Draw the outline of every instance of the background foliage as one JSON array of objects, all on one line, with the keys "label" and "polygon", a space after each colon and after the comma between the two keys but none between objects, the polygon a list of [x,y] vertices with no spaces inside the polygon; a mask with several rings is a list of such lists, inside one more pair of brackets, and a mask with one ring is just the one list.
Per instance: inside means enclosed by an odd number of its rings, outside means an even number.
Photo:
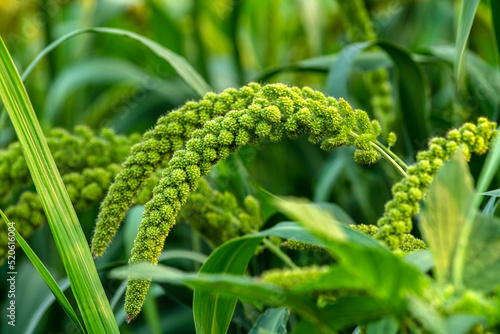
[{"label": "background foliage", "polygon": [[[500,85],[499,62],[500,19],[497,1],[402,0],[398,1],[363,1],[369,21],[358,25],[356,16],[345,11],[345,3],[329,0],[217,0],[213,1],[125,0],[104,1],[90,0],[7,0],[0,3],[0,32],[21,74],[27,69],[29,64],[46,46],[72,31],[93,27],[103,27],[124,29],[146,37],[187,60],[215,92],[230,87],[238,87],[251,81],[284,83],[299,86],[310,86],[329,95],[346,98],[353,107],[365,110],[373,117],[383,116],[384,135],[393,130],[399,138],[393,151],[409,163],[414,162],[416,152],[425,148],[428,137],[444,135],[447,130],[483,115],[496,122],[499,115]],[[190,100],[198,100],[205,87],[197,81],[197,76],[168,57],[146,41],[97,30],[92,33],[83,33],[59,44],[33,70],[25,80],[27,91],[45,134],[49,137],[56,126],[74,134],[76,125],[84,124],[96,132],[107,126],[134,143],[133,133],[142,133],[153,126],[158,117]],[[286,219],[266,205],[262,188],[274,194],[306,197],[318,203],[329,202],[341,207],[355,223],[375,224],[390,197],[390,187],[401,177],[384,161],[371,166],[361,166],[352,160],[352,149],[346,148],[325,152],[301,139],[270,145],[248,146],[217,165],[208,177],[211,186],[221,192],[231,191],[241,207],[246,195],[251,194],[261,199],[264,229]],[[192,291],[165,283],[154,285],[141,316],[130,325],[124,325],[122,279],[109,278],[109,270],[128,260],[143,208],[138,204],[129,213],[121,230],[104,256],[95,263],[122,333],[194,333]],[[51,300],[51,293],[28,260],[18,251],[18,287],[23,306],[18,308],[18,322],[27,326],[19,332],[75,332],[71,320],[60,316],[61,308]],[[198,270],[204,254],[209,254],[212,248],[185,224],[178,224],[167,239],[165,263],[182,270]],[[67,286],[67,278],[47,224],[42,224],[27,240],[62,287]],[[239,303],[229,329],[231,333],[249,332],[255,323],[264,322],[257,307]],[[17,203],[22,194],[35,189],[29,180],[16,184],[0,183],[2,209]],[[102,195],[77,207],[79,220],[89,241]],[[283,266],[281,260],[266,249],[249,262],[251,274],[258,275],[264,270]],[[0,148],[5,149],[17,138],[5,111],[0,116]],[[328,261],[327,254],[286,251],[300,266]],[[22,161],[0,169],[0,174],[24,175]],[[474,157],[470,164],[472,176],[477,177],[485,159]],[[61,173],[80,172],[87,168],[100,166],[77,163]],[[270,319],[288,319],[288,310],[273,309]],[[6,270],[2,267],[0,275],[3,290]],[[377,80],[376,70],[384,72],[385,80]],[[490,189],[500,188],[499,180],[495,178]],[[376,110],[382,105],[388,109],[385,115]],[[382,96],[385,100],[373,102],[373,95]],[[297,317],[291,314],[289,328],[295,323]],[[387,81],[392,89],[380,89]],[[2,332],[7,332],[6,324],[2,321]],[[464,53],[454,52],[463,45]],[[105,162],[106,166],[121,160]]]}]

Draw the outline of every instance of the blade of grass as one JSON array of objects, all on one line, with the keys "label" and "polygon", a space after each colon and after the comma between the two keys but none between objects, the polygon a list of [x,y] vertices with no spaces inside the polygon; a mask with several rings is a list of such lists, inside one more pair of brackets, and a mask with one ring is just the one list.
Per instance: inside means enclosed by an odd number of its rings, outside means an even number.
[{"label": "blade of grass", "polygon": [[[48,270],[35,253],[21,235],[17,231],[14,227],[15,238],[22,249],[44,280],[56,299],[77,329],[81,333],[86,333],[74,310],[61,289]],[[10,228],[9,224],[10,220],[6,216],[0,208],[0,215],[3,219],[8,229]]]},{"label": "blade of grass", "polygon": [[497,61],[500,66],[500,1],[494,0],[490,0],[491,16],[494,33],[495,43],[496,41],[496,47]]},{"label": "blade of grass", "polygon": [[[30,334],[37,333],[37,329],[40,325],[40,320],[42,319],[46,312],[56,299],[53,293],[48,293],[47,296],[38,307],[31,317],[30,320],[24,330],[23,334]],[[62,291],[64,291],[71,287],[67,278],[63,278],[58,285]]]},{"label": "blade of grass", "polygon": [[20,143],[33,180],[42,203],[52,233],[83,318],[87,330],[91,333],[119,333],[118,327],[101,283],[91,255],[89,247],[77,216],[50,151],[24,86],[2,38],[0,36],[0,94],[18,137]]},{"label": "blade of grass", "polygon": [[454,70],[457,83],[458,88],[462,80],[461,80],[465,72],[464,67],[464,59],[467,42],[471,30],[475,15],[479,2],[479,0],[463,0],[459,15],[458,21],[456,42],[455,49],[455,55]]},{"label": "blade of grass", "polygon": [[49,53],[64,42],[74,37],[82,34],[91,33],[114,35],[126,37],[136,41],[149,49],[172,66],[183,80],[200,96],[211,90],[211,88],[194,68],[189,64],[185,58],[173,52],[150,39],[130,31],[120,29],[112,28],[95,27],[91,28],[76,30],[63,36],[46,47],[39,54],[26,69],[22,76],[23,82],[40,61]]},{"label": "blade of grass", "polygon": [[[199,73],[189,64],[185,58],[175,53],[150,39],[135,33],[121,29],[111,28],[101,28],[97,27],[95,28],[80,29],[71,32],[61,37],[44,48],[25,70],[21,77],[24,82],[40,61],[48,54],[64,42],[71,39],[76,36],[88,33],[105,34],[121,36],[127,37],[140,43],[144,46],[148,48],[158,56],[170,64],[180,76],[188,85],[192,89],[201,97],[207,92],[213,90]],[[4,129],[7,122],[7,114],[0,111],[0,129]]]}]

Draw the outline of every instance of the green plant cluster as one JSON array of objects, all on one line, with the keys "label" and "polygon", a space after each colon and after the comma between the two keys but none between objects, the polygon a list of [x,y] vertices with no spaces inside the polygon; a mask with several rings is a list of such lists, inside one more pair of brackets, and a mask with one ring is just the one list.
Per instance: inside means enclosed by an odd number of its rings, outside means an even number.
[{"label": "green plant cluster", "polygon": [[[357,162],[370,164],[381,158],[372,144],[380,132],[380,125],[375,121],[371,121],[365,112],[358,110],[354,111],[343,98],[339,101],[308,88],[291,88],[281,84],[271,84],[262,87],[254,82],[238,90],[230,88],[219,95],[209,92],[199,104],[191,102],[176,112],[174,117],[181,120],[182,111],[189,114],[196,121],[198,113],[207,114],[207,107],[212,108],[212,113],[222,115],[206,122],[201,129],[192,132],[192,138],[186,143],[186,147],[175,152],[164,171],[158,186],[154,190],[153,197],[146,205],[139,231],[134,243],[130,263],[146,261],[156,264],[169,231],[176,221],[177,215],[181,207],[186,201],[188,193],[195,189],[201,176],[209,173],[213,165],[224,159],[244,145],[260,143],[265,137],[276,143],[284,137],[297,138],[309,132],[309,141],[316,143],[321,142],[322,149],[331,149],[344,145],[356,145],[354,157]],[[133,152],[127,161],[133,161],[117,177],[117,182],[123,191],[119,194],[111,190],[108,197],[103,203],[99,222],[96,227],[93,244],[96,249],[105,249],[118,227],[116,217],[111,217],[109,221],[102,217],[125,210],[123,202],[135,195],[124,191],[142,183],[146,176],[141,172],[153,169],[143,148],[148,142],[150,152],[163,153],[168,151],[161,147],[161,143],[169,140],[147,140],[154,134],[166,136],[158,128],[168,129],[174,124],[180,128],[193,129],[193,122],[165,124],[165,120],[160,120],[156,128],[148,132],[144,141]],[[150,282],[146,280],[132,280],[128,283],[125,308],[129,320],[135,318],[140,311]],[[155,154],[153,161],[161,160]]]},{"label": "green plant cluster", "polygon": [[496,124],[482,117],[478,119],[477,125],[470,123],[465,123],[458,129],[450,130],[446,137],[437,137],[430,140],[427,151],[419,152],[417,156],[417,162],[406,170],[408,175],[392,187],[393,199],[386,203],[384,215],[379,220],[377,224],[380,228],[374,238],[382,241],[392,249],[397,249],[401,244],[405,234],[410,233],[412,229],[412,219],[419,211],[419,201],[424,197],[426,192],[439,168],[443,163],[451,158],[454,152],[461,148],[468,161],[472,153],[480,155],[487,152],[496,133]]},{"label": "green plant cluster", "polygon": [[[189,193],[196,188],[200,177],[209,173],[213,165],[224,159],[244,145],[260,143],[265,137],[275,142],[286,136],[293,139],[309,132],[309,142],[320,143],[322,149],[331,149],[344,145],[356,145],[354,157],[357,162],[371,164],[380,158],[379,152],[387,155],[388,150],[375,141],[381,130],[378,123],[370,120],[365,111],[353,110],[342,98],[338,101],[306,87],[302,89],[276,84],[261,86],[254,82],[238,90],[230,88],[219,95],[208,93],[199,103],[191,102],[169,117],[174,123],[167,123],[167,117],[160,119],[156,128],[147,133],[144,140],[134,149],[126,167],[117,177],[117,188],[123,192],[111,191],[101,207],[101,214],[95,232],[93,244],[95,249],[104,250],[115,233],[119,223],[115,217],[109,220],[102,220],[108,215],[125,210],[127,200],[134,197],[136,190],[160,160],[159,153],[168,153],[172,146],[168,139],[162,139],[162,135],[168,137],[171,127],[178,128],[173,139],[174,146],[179,146],[191,130],[191,137],[183,148],[174,153],[153,193],[153,198],[146,204],[144,214],[132,252],[131,263],[146,261],[156,264],[169,231],[176,222],[176,218]],[[394,199],[387,204],[385,214],[379,221],[380,228],[374,237],[396,250],[405,240],[404,235],[411,232],[411,217],[418,213],[419,204],[437,169],[461,145],[466,151],[481,154],[487,151],[495,130],[495,124],[481,117],[477,126],[467,123],[458,130],[451,130],[447,138],[435,138],[431,140],[429,151],[420,153],[417,158],[418,162],[409,168],[407,176],[393,188]],[[140,311],[150,284],[147,280],[130,279],[127,289],[125,308],[128,320],[135,318]],[[201,129],[194,130],[200,112],[205,121],[208,114],[220,115],[206,122]],[[411,241],[406,250],[419,249],[424,246]]]},{"label": "green plant cluster", "polygon": [[[105,167],[114,163],[120,163],[130,154],[130,147],[140,139],[139,135],[135,134],[129,137],[125,136],[117,135],[110,129],[102,129],[99,136],[95,134],[91,129],[85,126],[76,126],[74,135],[66,130],[57,128],[50,131],[46,137],[50,149],[61,174],[64,175],[73,172],[81,171],[86,168]],[[8,193],[15,189],[33,184],[19,142],[11,143],[8,148],[4,150],[0,150],[0,183],[3,187],[0,190],[0,200],[5,198]]]},{"label": "green plant cluster", "polygon": [[259,202],[252,196],[247,196],[244,201],[245,210],[239,206],[237,200],[233,194],[229,192],[222,193],[212,189],[207,181],[202,177],[198,183],[197,189],[189,195],[186,202],[182,207],[177,218],[177,222],[187,222],[205,238],[209,242],[216,247],[229,240],[247,233],[257,232],[263,224]]},{"label": "green plant cluster", "polygon": [[[132,145],[141,139],[137,134],[129,137],[114,134],[111,129],[102,129],[99,136],[86,126],[77,126],[74,135],[63,129],[53,129],[46,138],[51,150],[73,204],[77,210],[84,210],[100,202],[104,197],[117,172],[120,168],[119,164],[126,158]],[[18,200],[13,204],[8,206],[5,212],[10,219],[16,222],[16,228],[25,239],[34,231],[42,226],[46,219],[39,197],[35,192],[29,190],[32,182],[19,142],[14,142],[6,149],[0,151],[0,183],[7,186],[0,189],[0,197],[5,198],[7,203],[15,199],[6,198],[8,191],[20,188],[21,194]],[[5,224],[0,224],[0,263],[4,260],[7,248],[7,236]]]}]

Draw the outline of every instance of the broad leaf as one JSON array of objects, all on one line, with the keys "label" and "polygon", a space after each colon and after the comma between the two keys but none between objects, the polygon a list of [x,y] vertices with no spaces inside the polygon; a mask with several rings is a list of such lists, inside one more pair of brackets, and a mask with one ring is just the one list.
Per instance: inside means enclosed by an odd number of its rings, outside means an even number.
[{"label": "broad leaf", "polygon": [[466,251],[466,255],[464,267],[465,269],[463,275],[464,285],[468,288],[485,292],[489,292],[495,289],[500,283],[500,219],[478,214],[474,222],[473,230]]},{"label": "broad leaf", "polygon": [[473,181],[462,154],[455,156],[452,160],[444,164],[437,173],[427,195],[426,201],[422,207],[421,220],[420,226],[423,233],[424,239],[428,244],[433,255],[435,265],[434,269],[438,282],[443,283],[449,282],[451,279],[453,261],[459,238],[468,215],[474,195]]},{"label": "broad leaf", "polygon": [[338,261],[338,265],[332,267],[330,271],[319,280],[297,288],[298,291],[349,289],[365,291],[372,296],[376,297],[381,305],[385,304],[387,308],[397,312],[404,312],[405,306],[405,300],[401,297],[407,292],[418,293],[422,289],[424,282],[422,274],[414,267],[410,266],[379,243],[373,239],[344,225],[335,222],[331,215],[315,206],[301,201],[288,201],[282,200],[277,203],[278,207],[291,217],[296,219],[308,229],[314,236],[320,240]]},{"label": "broad leaf", "polygon": [[[224,273],[242,275],[244,272],[257,247],[265,236],[274,235],[285,238],[291,238],[302,241],[318,242],[305,231],[295,224],[281,224],[268,230],[253,235],[231,240],[215,250],[206,261],[200,270],[200,274],[217,273]],[[193,304],[193,309],[197,333],[214,333],[225,332],[229,325],[237,301],[237,297],[226,297],[220,296],[216,293],[200,288],[195,288]]]}]

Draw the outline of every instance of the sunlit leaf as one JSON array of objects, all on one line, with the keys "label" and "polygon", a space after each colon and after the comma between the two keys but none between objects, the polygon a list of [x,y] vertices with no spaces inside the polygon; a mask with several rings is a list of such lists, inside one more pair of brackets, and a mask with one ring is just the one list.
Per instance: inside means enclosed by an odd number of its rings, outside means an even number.
[{"label": "sunlit leaf", "polygon": [[460,235],[466,220],[474,194],[473,181],[468,170],[468,167],[462,155],[456,155],[453,159],[442,166],[435,177],[422,208],[420,226],[422,230],[424,238],[434,256],[436,279],[441,283],[449,282],[451,278],[453,260]]}]

